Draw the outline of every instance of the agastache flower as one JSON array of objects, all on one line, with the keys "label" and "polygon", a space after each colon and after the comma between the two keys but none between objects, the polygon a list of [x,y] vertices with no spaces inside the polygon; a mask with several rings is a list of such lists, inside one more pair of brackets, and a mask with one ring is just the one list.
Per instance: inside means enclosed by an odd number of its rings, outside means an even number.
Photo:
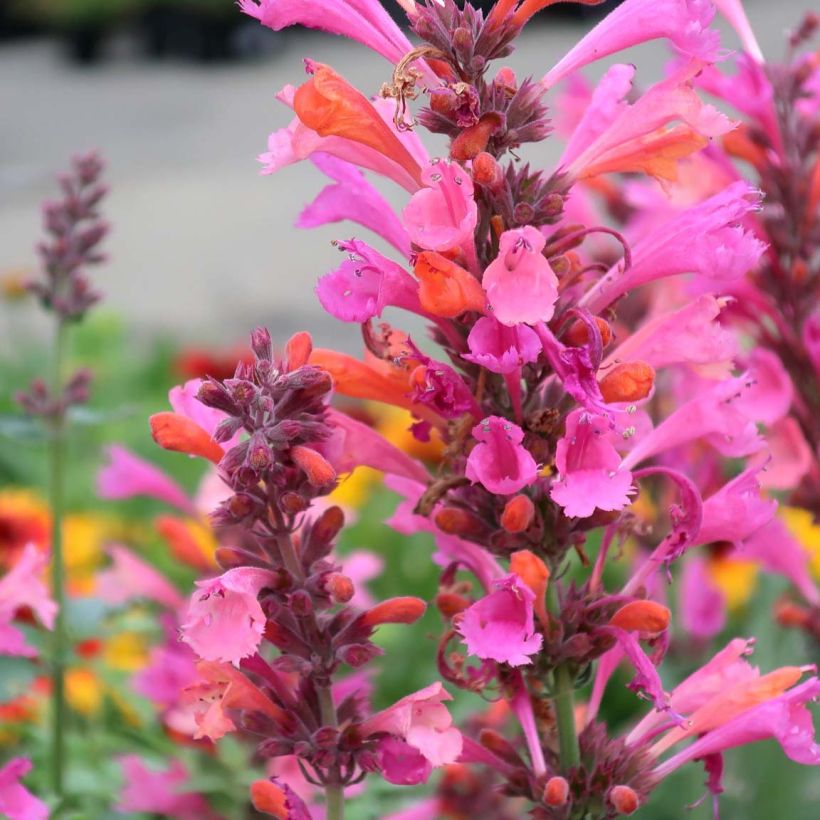
[{"label": "agastache flower", "polygon": [[479,482],[490,492],[503,495],[512,494],[533,483],[537,475],[537,465],[531,454],[521,444],[524,434],[520,427],[498,416],[492,416],[485,419],[473,428],[472,434],[479,443],[473,448],[468,458],[465,473],[467,478],[474,482]]}]

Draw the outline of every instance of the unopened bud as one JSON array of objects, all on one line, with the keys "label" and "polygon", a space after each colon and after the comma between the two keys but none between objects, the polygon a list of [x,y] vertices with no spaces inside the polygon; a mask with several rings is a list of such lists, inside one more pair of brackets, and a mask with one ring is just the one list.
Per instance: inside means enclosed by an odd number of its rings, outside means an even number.
[{"label": "unopened bud", "polygon": [[513,69],[505,66],[498,71],[493,81],[493,84],[502,88],[509,92],[514,93],[517,89],[517,79]]},{"label": "unopened bud", "polygon": [[435,602],[436,606],[445,618],[450,619],[463,611],[470,606],[470,601],[463,596],[450,592],[441,592],[436,595]]},{"label": "unopened bud", "polygon": [[311,531],[311,539],[323,544],[328,544],[333,540],[344,525],[344,514],[341,508],[337,506],[333,506],[324,511],[315,523]]},{"label": "unopened bud", "polygon": [[500,522],[503,529],[510,533],[521,533],[528,529],[534,519],[535,509],[532,500],[526,495],[520,494],[507,501],[501,516]]},{"label": "unopened bud", "polygon": [[615,365],[601,380],[599,384],[604,401],[608,403],[635,402],[647,397],[653,388],[655,373],[654,369],[647,363],[639,361]]},{"label": "unopened bud", "polygon": [[610,790],[608,797],[610,803],[617,814],[624,815],[629,815],[635,812],[639,805],[639,799],[637,794],[631,787],[624,785],[617,785]]},{"label": "unopened bud", "polygon": [[776,620],[781,626],[789,628],[805,628],[808,624],[810,620],[809,612],[804,608],[793,602],[788,600],[781,600],[776,603],[774,610],[774,616]]},{"label": "unopened bud", "polygon": [[317,451],[303,445],[298,445],[290,449],[290,454],[293,460],[305,473],[311,486],[324,487],[334,482],[336,478],[336,472],[332,465]]},{"label": "unopened bud", "polygon": [[258,360],[263,361],[269,361],[272,357],[272,352],[271,337],[269,331],[263,327],[256,327],[251,334],[251,346],[254,353]]},{"label": "unopened bud", "polygon": [[435,514],[435,523],[442,531],[448,534],[460,536],[478,535],[486,530],[481,521],[471,512],[455,507],[444,507]]},{"label": "unopened bud", "polygon": [[353,668],[359,668],[365,665],[375,658],[383,654],[383,650],[372,644],[368,643],[366,644],[355,644],[345,645],[339,648],[336,653],[337,658]]},{"label": "unopened bud", "polygon": [[285,348],[285,357],[288,370],[292,371],[307,364],[312,350],[312,339],[309,333],[302,331],[293,335],[288,341]]},{"label": "unopened bud", "polygon": [[504,177],[503,172],[500,165],[492,155],[486,152],[479,152],[473,160],[472,171],[473,179],[475,183],[496,191],[502,185]]},{"label": "unopened bud", "polygon": [[[578,320],[569,328],[564,337],[568,344],[575,347],[579,347],[588,344],[590,335],[589,327],[582,320]],[[599,330],[603,347],[606,348],[612,340],[612,331],[610,325],[601,317],[595,315],[594,320]]]},{"label": "unopened bud", "polygon": [[[288,806],[288,797],[284,790],[269,780],[255,780],[250,787],[250,795],[253,806],[259,812],[276,817],[287,817],[289,813]],[[270,755],[271,750],[266,749]],[[286,751],[290,751],[289,745]]]},{"label": "unopened bud", "polygon": [[307,500],[297,493],[291,491],[283,494],[279,500],[279,505],[283,512],[289,515],[297,515],[307,509],[309,505]]},{"label": "unopened bud", "polygon": [[567,803],[569,795],[569,783],[564,777],[558,776],[553,776],[547,782],[544,789],[543,796],[544,803],[551,807],[558,807],[563,806]]},{"label": "unopened bud", "polygon": [[264,436],[260,433],[255,433],[250,440],[246,462],[249,467],[257,473],[262,472],[272,465],[273,459],[271,451]]},{"label": "unopened bud", "polygon": [[486,728],[481,730],[479,737],[479,743],[485,748],[491,751],[498,757],[513,765],[521,765],[521,759],[513,744],[499,733],[492,729]]},{"label": "unopened bud", "polygon": [[352,580],[348,577],[340,573],[330,573],[325,579],[323,585],[327,592],[336,603],[347,603],[352,599],[355,593],[355,588]]},{"label": "unopened bud", "polygon": [[412,624],[424,615],[426,608],[425,602],[418,598],[406,596],[389,599],[374,606],[360,616],[362,624],[369,627],[373,627],[388,623],[395,623]]},{"label": "unopened bud", "polygon": [[530,223],[533,219],[535,215],[535,210],[531,204],[526,202],[520,202],[515,205],[513,212],[513,218],[516,223],[520,225],[525,225]]},{"label": "unopened bud", "polygon": [[482,116],[476,124],[462,130],[452,142],[450,152],[452,158],[461,162],[475,158],[479,153],[485,150],[491,136],[503,126],[502,116],[494,111]]},{"label": "unopened bud", "polygon": [[313,603],[310,594],[305,590],[300,589],[291,594],[288,601],[290,608],[297,617],[308,617],[314,610]]},{"label": "unopened bud", "polygon": [[609,624],[624,630],[654,633],[662,632],[668,627],[670,619],[670,612],[668,608],[651,600],[636,600],[628,603],[621,607],[611,618]]}]

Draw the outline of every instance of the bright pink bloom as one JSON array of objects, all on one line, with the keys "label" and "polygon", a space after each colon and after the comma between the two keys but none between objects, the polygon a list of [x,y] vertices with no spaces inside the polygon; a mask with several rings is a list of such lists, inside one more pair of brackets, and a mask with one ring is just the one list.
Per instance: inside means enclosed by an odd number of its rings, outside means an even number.
[{"label": "bright pink bloom", "polygon": [[515,666],[533,663],[530,656],[540,651],[543,639],[541,634],[535,632],[533,603],[535,595],[517,574],[513,573],[493,583],[494,590],[464,611],[458,620],[457,630],[466,642],[468,653],[482,659],[487,659]]},{"label": "bright pink bloom", "polygon": [[378,0],[239,0],[241,11],[259,20],[265,26],[277,31],[290,26],[299,25],[348,37],[372,49],[394,64],[412,49],[411,44]]},{"label": "bright pink bloom", "polygon": [[189,772],[180,760],[173,759],[166,770],[155,770],[148,767],[141,758],[135,755],[125,755],[118,760],[125,780],[117,810],[124,812],[145,812],[179,820],[204,820],[215,817],[201,795],[184,790],[184,786],[189,779]]},{"label": "bright pink bloom", "polygon": [[0,771],[0,814],[10,820],[46,820],[49,816],[49,810],[47,805],[28,791],[19,781],[24,776],[31,770],[32,765],[29,759],[21,757],[11,759]]},{"label": "bright pink bloom", "polygon": [[259,591],[275,579],[271,571],[248,567],[240,567],[226,572],[218,578],[196,582],[198,591],[193,594],[187,613],[187,619],[182,625],[182,640],[189,644],[199,656],[205,660],[236,663],[241,659],[255,653],[261,641],[266,619],[258,599]]},{"label": "bright pink bloom", "polygon": [[813,460],[812,453],[798,422],[791,415],[778,420],[768,428],[766,440],[772,458],[760,476],[760,485],[768,489],[788,490],[797,486],[812,466]]},{"label": "bright pink bloom", "polygon": [[137,456],[123,446],[112,445],[107,448],[109,463],[97,474],[97,491],[101,498],[115,500],[131,498],[137,496],[146,496],[165,502],[190,514],[195,512],[190,500],[182,488],[159,468]]},{"label": "bright pink bloom", "polygon": [[526,741],[532,764],[536,776],[540,776],[546,772],[547,768],[539,732],[529,691],[520,672],[516,672],[511,678],[510,685],[513,691],[510,700],[510,706],[520,725]]},{"label": "bright pink bloom", "polygon": [[[456,762],[462,750],[462,735],[452,724],[452,717],[442,702],[453,699],[439,681],[427,687],[405,697],[386,709],[373,715],[361,724],[359,731],[365,736],[383,733],[403,741],[422,755],[431,766],[436,767]],[[413,770],[422,775],[416,759],[408,759],[403,755],[396,755],[399,750],[391,745],[386,762],[389,769],[384,772],[386,779],[404,782]]]},{"label": "bright pink bloom", "polygon": [[683,363],[694,365],[699,374],[718,377],[727,375],[737,351],[736,337],[716,321],[727,300],[704,294],[683,307],[651,318],[614,350],[604,362],[604,367],[619,361],[639,360],[647,362],[657,370],[668,365]]},{"label": "bright pink bloom", "polygon": [[0,580],[0,655],[9,655],[27,657],[36,657],[37,650],[27,644],[22,633],[11,625],[17,611],[23,607],[30,608],[45,627],[52,630],[57,612],[57,605],[51,600],[48,588],[40,578],[48,562],[48,556],[32,544],[27,544],[14,566]]},{"label": "bright pink bloom", "polygon": [[535,331],[526,324],[519,324],[510,326],[503,324],[490,315],[479,319],[470,331],[467,341],[471,353],[462,355],[464,359],[479,365],[493,373],[504,374],[512,373],[525,364],[536,361],[541,351],[541,344]]},{"label": "bright pink bloom", "polygon": [[590,63],[637,44],[660,38],[667,38],[680,54],[709,62],[716,57],[719,43],[719,32],[708,27],[716,11],[710,0],[628,0],[616,8],[573,47],[541,80],[545,86],[552,87],[562,78]]},{"label": "bright pink bloom", "polygon": [[422,173],[422,180],[425,186],[414,194],[402,213],[402,221],[413,243],[428,250],[442,251],[461,247],[466,243],[472,247],[473,234],[477,221],[477,206],[473,196],[474,189],[470,175],[456,163],[438,160],[431,163]]},{"label": "bright pink bloom", "polygon": [[490,492],[501,495],[512,494],[534,482],[537,476],[537,465],[531,454],[521,444],[524,434],[521,428],[503,418],[491,415],[475,426],[472,431],[473,436],[479,443],[472,450],[468,458],[465,473],[468,479],[474,483],[480,483]]},{"label": "bright pink bloom", "polygon": [[552,318],[558,293],[558,279],[541,252],[546,242],[542,232],[531,226],[505,231],[500,237],[498,256],[485,270],[482,282],[495,318],[504,325],[512,326],[523,323],[532,324]]},{"label": "bright pink bloom", "polygon": [[727,541],[737,544],[771,521],[775,514],[777,507],[776,501],[762,497],[758,476],[765,464],[758,459],[742,473],[724,485],[704,502],[701,528],[696,541],[704,544],[719,541]]},{"label": "bright pink bloom", "polygon": [[336,182],[323,189],[314,200],[301,211],[296,224],[299,228],[313,228],[326,224],[350,220],[368,228],[391,244],[406,258],[410,252],[410,240],[399,219],[388,202],[365,178],[362,172],[349,163],[327,154],[317,153],[310,160],[325,174]]},{"label": "bright pink bloom", "polygon": [[666,277],[687,273],[696,273],[720,286],[743,275],[754,267],[765,249],[765,244],[738,224],[745,216],[759,207],[760,193],[744,182],[736,182],[718,194],[674,216],[637,240],[632,247],[632,265],[625,272],[621,263],[612,268],[581,300],[583,306],[594,313],[600,312],[620,296],[638,286]]},{"label": "bright pink bloom", "polygon": [[378,763],[383,775],[387,781],[396,785],[416,785],[427,782],[433,768],[430,762],[418,749],[401,739],[391,735],[381,739],[377,745]]},{"label": "bright pink bloom", "polygon": [[[174,412],[191,420],[204,430],[209,436],[213,437],[217,427],[227,417],[223,411],[205,405],[196,398],[202,383],[202,379],[194,379],[172,388],[168,393],[169,402]],[[236,440],[232,439],[224,443],[226,448],[232,447]]]},{"label": "bright pink bloom", "polygon": [[555,461],[559,476],[553,483],[550,497],[564,509],[564,513],[569,517],[586,518],[597,509],[612,511],[623,509],[630,503],[633,491],[631,471],[620,469],[621,458],[613,443],[613,431],[605,418],[591,415],[579,407],[567,417],[565,435],[558,441]]},{"label": "bright pink bloom", "polygon": [[618,643],[616,652],[627,658],[633,667],[636,674],[627,687],[652,701],[656,710],[670,714],[670,697],[665,691],[658,673],[653,662],[641,648],[638,636],[631,632],[613,626],[609,626],[604,629],[613,635]]},{"label": "bright pink bloom", "polygon": [[334,317],[343,321],[362,323],[379,316],[386,307],[394,306],[419,314],[423,314],[418,295],[418,282],[399,265],[383,256],[364,242],[353,239],[338,243],[339,249],[349,255],[336,270],[321,277],[317,285],[316,291],[323,308]]},{"label": "bright pink bloom", "polygon": [[757,62],[761,63],[765,60],[742,4],[741,0],[713,0],[714,4],[721,13],[730,23],[737,33],[746,52],[754,58]]},{"label": "bright pink bloom", "polygon": [[103,601],[116,606],[138,599],[151,600],[173,610],[178,609],[184,602],[184,598],[167,578],[151,565],[145,562],[124,546],[114,545],[107,550],[113,562],[111,567],[97,574],[95,594]]},{"label": "bright pink bloom", "polygon": [[684,564],[680,580],[679,604],[681,624],[684,630],[696,639],[707,640],[713,638],[724,628],[726,621],[726,602],[724,594],[714,583],[708,574],[706,561],[701,555],[690,555]]},{"label": "bright pink bloom", "polygon": [[350,473],[358,466],[367,466],[389,475],[401,476],[416,481],[427,482],[428,472],[423,465],[389,442],[371,427],[331,407],[328,411],[327,421],[333,432],[328,439],[320,443],[319,448],[321,452],[331,463],[338,474]]},{"label": "bright pink bloom", "polygon": [[779,357],[774,352],[758,346],[750,355],[747,362],[747,380],[751,385],[738,400],[739,406],[744,409],[749,417],[768,425],[773,423],[787,414],[791,405],[794,392],[791,380]]},{"label": "bright pink bloom", "polygon": [[[295,117],[288,126],[270,134],[268,141],[268,151],[260,155],[258,159],[264,165],[262,174],[272,174],[284,167],[302,161],[319,152],[328,154],[363,168],[369,169],[405,188],[412,194],[419,189],[418,182],[400,163],[371,147],[344,137],[333,136],[323,137]],[[395,111],[395,104],[392,100],[373,100],[373,106],[378,114],[392,127],[392,118]],[[397,133],[395,134],[411,155],[418,152],[418,139],[415,134]],[[296,89],[288,84],[276,95],[279,100],[292,109]]]}]

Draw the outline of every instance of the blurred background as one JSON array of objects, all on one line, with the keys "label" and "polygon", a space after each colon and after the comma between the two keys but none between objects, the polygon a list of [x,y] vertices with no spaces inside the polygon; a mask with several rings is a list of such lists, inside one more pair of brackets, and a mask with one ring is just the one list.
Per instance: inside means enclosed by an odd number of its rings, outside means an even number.
[{"label": "blurred background", "polygon": [[[0,0],[0,247],[0,276],[13,277],[33,263],[32,247],[40,232],[39,202],[55,190],[53,175],[77,151],[98,148],[107,160],[112,192],[106,211],[114,227],[107,244],[111,262],[99,275],[108,306],[123,316],[138,342],[164,334],[191,342],[234,343],[255,323],[267,323],[277,338],[308,325],[321,341],[356,347],[358,330],[321,317],[312,289],[317,277],[338,264],[330,239],[351,235],[352,226],[331,226],[307,236],[291,227],[301,207],[323,187],[324,180],[309,162],[292,167],[274,177],[260,176],[256,156],[265,149],[268,133],[289,123],[290,113],[273,96],[286,83],[301,83],[303,56],[329,63],[367,93],[376,93],[391,70],[383,59],[357,44],[317,32],[291,29],[276,34],[241,14],[232,0]],[[545,10],[529,25],[510,63],[520,75],[544,73],[613,2],[593,9],[565,4]],[[747,0],[746,6],[765,53],[774,58],[782,53],[784,36],[814,4],[813,0]],[[645,85],[657,78],[670,53],[662,44],[649,44],[630,56],[639,67],[638,81]],[[0,332],[0,350],[37,328],[16,311],[14,333]],[[539,145],[541,163],[557,154],[557,145]],[[394,0],[384,2],[397,18],[403,13]],[[385,190],[399,206],[404,192]]]}]

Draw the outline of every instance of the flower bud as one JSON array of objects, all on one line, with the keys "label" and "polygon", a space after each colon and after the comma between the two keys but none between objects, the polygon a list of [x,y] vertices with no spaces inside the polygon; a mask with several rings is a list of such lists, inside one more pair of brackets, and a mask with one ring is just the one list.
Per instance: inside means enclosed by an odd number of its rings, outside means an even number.
[{"label": "flower bud", "polygon": [[482,116],[476,124],[462,130],[451,143],[450,154],[452,158],[461,162],[473,159],[481,152],[485,150],[491,136],[503,126],[502,116],[496,112],[490,112]]},{"label": "flower bud", "polygon": [[309,505],[307,500],[297,493],[288,491],[279,498],[279,505],[283,512],[289,515],[297,515],[307,509]]},{"label": "flower bud", "polygon": [[285,348],[285,358],[288,370],[292,371],[307,364],[312,350],[312,339],[309,333],[302,331],[293,335],[288,341]]},{"label": "flower bud", "polygon": [[311,540],[324,544],[330,543],[333,540],[344,525],[344,514],[341,508],[336,505],[325,510],[314,524],[311,533]]},{"label": "flower bud", "polygon": [[805,628],[810,621],[809,613],[806,609],[791,601],[787,600],[781,600],[776,603],[774,609],[774,617],[778,624],[784,627],[791,628]]},{"label": "flower bud", "polygon": [[527,495],[521,494],[515,496],[507,501],[501,516],[500,522],[503,529],[510,533],[521,533],[528,529],[534,519],[535,509],[532,501]]},{"label": "flower bud", "polygon": [[558,807],[563,806],[567,803],[569,795],[569,783],[564,777],[558,776],[553,776],[547,782],[544,789],[543,796],[544,803],[551,807]]},{"label": "flower bud", "polygon": [[[585,345],[589,342],[590,331],[586,324],[582,320],[578,320],[570,326],[564,337],[565,341],[571,346],[578,347]],[[600,332],[603,347],[606,348],[612,340],[612,331],[610,325],[601,317],[595,315],[594,320]]]},{"label": "flower bud", "polygon": [[335,603],[347,603],[352,599],[355,593],[355,588],[352,580],[348,577],[340,573],[329,573],[323,581],[323,587]]},{"label": "flower bud", "polygon": [[306,590],[300,589],[291,594],[288,601],[290,608],[297,617],[308,617],[314,610],[313,602],[310,595]]},{"label": "flower bud", "polygon": [[470,601],[465,597],[452,592],[439,592],[435,599],[435,603],[440,612],[445,618],[450,619],[470,606]]},{"label": "flower bud", "polygon": [[624,402],[634,402],[647,397],[653,388],[655,372],[651,365],[639,361],[615,365],[599,382],[600,390],[605,402],[609,403]]},{"label": "flower bud", "polygon": [[272,357],[272,352],[271,337],[269,331],[263,327],[256,327],[251,334],[251,347],[257,359],[261,361],[269,361]]},{"label": "flower bud", "polygon": [[363,613],[360,617],[362,625],[373,627],[388,623],[395,623],[412,624],[424,615],[426,608],[425,602],[418,598],[408,596],[389,599],[380,603]]},{"label": "flower bud", "polygon": [[610,791],[608,795],[608,800],[617,814],[624,815],[629,815],[635,812],[639,805],[639,799],[637,794],[631,787],[624,785],[616,785]]},{"label": "flower bud", "polygon": [[311,486],[324,487],[334,482],[336,478],[336,472],[332,465],[317,451],[303,445],[298,445],[290,449],[291,458],[305,473]]},{"label": "flower bud", "polygon": [[255,780],[250,787],[250,795],[253,806],[259,812],[277,817],[289,817],[288,798],[283,789],[269,780]]},{"label": "flower bud", "polygon": [[517,79],[513,69],[505,66],[500,69],[493,80],[493,84],[502,88],[513,95],[517,89]]},{"label": "flower bud", "polygon": [[473,179],[475,183],[494,190],[498,190],[503,183],[504,176],[500,165],[492,155],[486,152],[479,152],[473,160],[472,171]]},{"label": "flower bud", "polygon": [[654,633],[661,632],[668,627],[670,619],[670,612],[667,607],[650,600],[634,600],[621,607],[611,618],[609,624],[628,631],[636,631]]},{"label": "flower bud", "polygon": [[520,765],[522,761],[513,744],[499,733],[492,729],[486,728],[481,730],[479,737],[479,743],[498,757],[514,766]]},{"label": "flower bud", "polygon": [[435,514],[435,522],[439,529],[448,534],[467,537],[477,535],[487,530],[481,522],[472,512],[455,507],[444,507]]},{"label": "flower bud", "polygon": [[345,645],[339,648],[336,653],[336,657],[341,661],[354,668],[359,668],[365,665],[375,658],[383,654],[383,650],[373,644],[368,643],[364,644],[353,644]]},{"label": "flower bud", "polygon": [[203,404],[209,407],[222,410],[231,415],[235,415],[239,413],[239,408],[231,398],[228,392],[223,385],[212,379],[208,379],[201,383],[197,392],[197,399]]}]

